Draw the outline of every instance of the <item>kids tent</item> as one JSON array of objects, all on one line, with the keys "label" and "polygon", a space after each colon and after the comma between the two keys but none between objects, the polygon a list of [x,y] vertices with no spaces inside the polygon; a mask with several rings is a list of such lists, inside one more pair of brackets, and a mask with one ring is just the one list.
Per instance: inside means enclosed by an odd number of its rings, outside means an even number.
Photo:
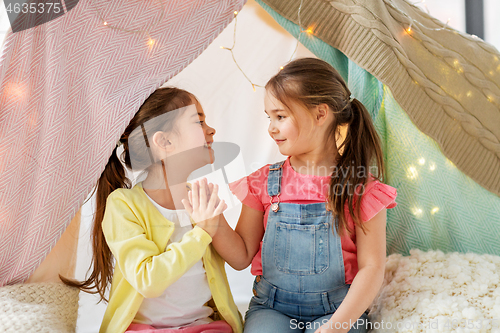
[{"label": "kids tent", "polygon": [[[72,239],[71,235],[60,238],[73,217],[94,185],[122,131],[134,113],[149,94],[189,64],[234,17],[234,11],[241,10],[242,2],[185,2],[174,4],[130,2],[126,4],[116,1],[100,7],[98,3],[81,1],[63,16],[39,26],[9,35],[6,39],[1,59],[2,67],[2,130],[0,191],[2,220],[0,266],[0,280],[3,286],[17,286],[29,280],[60,239]],[[499,117],[498,106],[498,52],[484,42],[451,29],[404,1],[366,1],[362,3],[347,1],[305,1],[299,11],[300,2],[268,1],[258,3],[281,25],[317,56],[333,64],[348,82],[353,94],[365,104],[371,112],[383,141],[387,167],[388,183],[398,189],[398,208],[388,211],[388,253],[408,254],[410,249],[453,251],[499,254],[497,227],[500,213],[498,159]],[[265,128],[256,136],[252,127],[244,132],[236,125],[218,132],[228,141],[233,139],[237,130],[247,171],[280,158],[264,138]],[[233,120],[253,110],[223,108],[211,114]],[[245,145],[259,148],[247,152]],[[311,28],[312,35],[299,32]],[[224,98],[238,100],[236,94]],[[243,75],[233,68],[234,75]],[[274,74],[270,69],[267,78]]]}]

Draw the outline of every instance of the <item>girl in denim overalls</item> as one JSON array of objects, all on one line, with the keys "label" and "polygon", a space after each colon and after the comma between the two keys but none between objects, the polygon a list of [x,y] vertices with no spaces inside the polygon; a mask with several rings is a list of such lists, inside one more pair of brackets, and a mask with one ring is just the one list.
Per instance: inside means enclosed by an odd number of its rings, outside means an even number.
[{"label": "girl in denim overalls", "polygon": [[213,245],[225,260],[235,269],[244,269],[252,262],[252,274],[256,275],[252,299],[245,317],[245,333],[318,332],[366,332],[369,326],[367,310],[383,283],[386,248],[385,238],[386,210],[395,206],[396,189],[377,181],[382,178],[383,163],[380,143],[368,112],[360,102],[352,97],[348,88],[336,70],[320,59],[306,58],[291,62],[266,84],[265,111],[270,119],[269,133],[278,145],[280,152],[288,157],[285,161],[264,167],[231,185],[232,192],[243,202],[242,212],[235,232],[224,221],[213,240]]}]

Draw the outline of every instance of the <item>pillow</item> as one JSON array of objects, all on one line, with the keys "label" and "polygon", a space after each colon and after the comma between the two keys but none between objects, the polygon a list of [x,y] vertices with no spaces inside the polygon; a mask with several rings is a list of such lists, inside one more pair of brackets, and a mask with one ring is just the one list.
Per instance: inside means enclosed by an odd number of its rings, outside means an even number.
[{"label": "pillow", "polygon": [[61,283],[48,282],[46,283],[32,283],[11,285],[0,287],[0,332],[24,333],[37,332],[64,333],[75,332],[78,313],[79,288],[70,287]]},{"label": "pillow", "polygon": [[445,253],[438,251],[425,252],[418,250],[410,250],[410,256],[394,254],[387,257],[384,283],[370,310],[371,324],[374,332],[500,332],[500,257],[486,254],[482,255],[475,254]]}]

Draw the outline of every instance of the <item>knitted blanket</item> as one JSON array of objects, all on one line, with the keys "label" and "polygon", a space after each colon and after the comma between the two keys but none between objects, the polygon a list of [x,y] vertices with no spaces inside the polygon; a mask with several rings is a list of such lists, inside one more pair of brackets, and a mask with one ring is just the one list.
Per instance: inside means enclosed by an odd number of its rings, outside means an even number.
[{"label": "knitted blanket", "polygon": [[78,304],[79,290],[60,283],[35,283],[31,284],[20,284],[9,286],[0,287],[0,332],[7,332],[18,333],[29,332],[66,333],[75,331],[78,312]]},{"label": "knitted blanket", "polygon": [[384,285],[372,306],[371,317],[374,332],[500,332],[500,257],[491,255],[448,253],[437,251],[423,252],[419,250],[411,250],[411,256],[404,257],[398,254],[391,255],[387,259]]}]

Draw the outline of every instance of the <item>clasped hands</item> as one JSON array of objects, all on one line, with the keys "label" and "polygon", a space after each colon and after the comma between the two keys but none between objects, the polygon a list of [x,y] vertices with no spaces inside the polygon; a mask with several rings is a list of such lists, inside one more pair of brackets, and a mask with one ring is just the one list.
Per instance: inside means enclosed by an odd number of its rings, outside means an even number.
[{"label": "clasped hands", "polygon": [[198,226],[205,230],[212,238],[216,234],[219,224],[219,220],[220,216],[227,207],[226,203],[218,197],[218,185],[212,183],[208,184],[206,178],[199,181],[194,182],[191,189],[188,193],[188,200],[184,199],[183,198],[182,203],[189,214],[196,224]]}]

